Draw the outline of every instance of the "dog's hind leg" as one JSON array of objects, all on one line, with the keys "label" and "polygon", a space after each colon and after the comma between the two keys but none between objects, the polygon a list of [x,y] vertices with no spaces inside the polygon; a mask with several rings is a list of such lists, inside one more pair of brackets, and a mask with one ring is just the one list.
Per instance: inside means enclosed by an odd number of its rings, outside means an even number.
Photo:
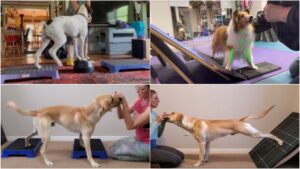
[{"label": "dog's hind leg", "polygon": [[42,139],[43,144],[40,150],[41,155],[44,161],[47,166],[52,166],[53,164],[54,163],[49,160],[46,155],[47,145],[48,147],[48,142],[50,141],[50,137],[51,121],[46,117],[42,117],[37,120],[37,126],[38,132]]},{"label": "dog's hind leg", "polygon": [[39,65],[40,61],[40,58],[42,54],[42,53],[46,47],[47,47],[50,42],[50,39],[45,39],[42,44],[41,46],[35,54],[35,65],[39,70],[41,67],[40,63]]},{"label": "dog's hind leg", "polygon": [[38,132],[36,129],[32,132],[34,133],[32,133],[28,136],[25,138],[25,147],[27,147],[31,146],[29,142],[32,137],[38,134]]},{"label": "dog's hind leg", "polygon": [[93,160],[91,149],[90,142],[92,131],[92,130],[87,129],[87,130],[82,132],[84,145],[87,157],[88,160],[93,167],[99,167],[99,164]]},{"label": "dog's hind leg", "polygon": [[84,143],[82,138],[82,134],[80,132],[79,137],[79,142],[81,147],[84,148]]},{"label": "dog's hind leg", "polygon": [[249,136],[257,138],[268,138],[272,139],[277,142],[280,146],[283,145],[283,141],[277,137],[271,134],[266,134],[262,133],[252,126],[251,124],[247,123],[243,123],[243,125],[239,125],[236,130],[237,130],[241,133],[246,135]]},{"label": "dog's hind leg", "polygon": [[57,36],[55,40],[54,45],[49,49],[49,53],[59,66],[63,66],[62,62],[59,59],[56,54],[58,49],[63,45],[65,44],[67,40],[65,35],[63,33],[61,36]]}]

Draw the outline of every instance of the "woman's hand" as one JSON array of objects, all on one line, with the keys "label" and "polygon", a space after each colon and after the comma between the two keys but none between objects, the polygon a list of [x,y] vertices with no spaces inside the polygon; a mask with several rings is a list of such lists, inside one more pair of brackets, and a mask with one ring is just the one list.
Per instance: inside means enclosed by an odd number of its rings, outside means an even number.
[{"label": "woman's hand", "polygon": [[167,118],[166,114],[164,113],[162,114],[158,116],[157,115],[156,121],[160,123],[163,121],[165,121]]},{"label": "woman's hand", "polygon": [[264,12],[266,20],[269,22],[287,22],[288,15],[290,10],[293,7],[286,7],[274,4],[267,4],[264,8]]}]

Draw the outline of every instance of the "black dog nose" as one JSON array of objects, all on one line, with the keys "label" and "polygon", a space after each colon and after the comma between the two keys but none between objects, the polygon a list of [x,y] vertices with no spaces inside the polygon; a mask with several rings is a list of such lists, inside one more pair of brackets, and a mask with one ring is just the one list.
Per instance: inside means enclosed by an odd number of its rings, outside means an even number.
[{"label": "black dog nose", "polygon": [[250,16],[249,18],[249,22],[252,22],[253,20],[253,16]]}]

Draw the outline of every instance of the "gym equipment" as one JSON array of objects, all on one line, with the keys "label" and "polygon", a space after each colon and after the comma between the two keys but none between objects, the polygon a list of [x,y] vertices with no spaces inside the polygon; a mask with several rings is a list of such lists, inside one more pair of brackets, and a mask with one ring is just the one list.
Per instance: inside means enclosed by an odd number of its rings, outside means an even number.
[{"label": "gym equipment", "polygon": [[94,67],[92,61],[88,60],[76,60],[73,68],[74,72],[79,73],[93,73],[94,69]]},{"label": "gym equipment", "polygon": [[[283,144],[284,145],[280,146],[275,142],[271,139],[265,138],[252,149],[249,154],[255,164],[259,168],[275,168],[280,166],[296,155],[299,151],[299,113],[292,113],[275,128],[270,132],[273,134],[283,140]],[[298,168],[299,166],[299,157],[298,159]],[[293,168],[292,166],[288,168]]]},{"label": "gym equipment", "polygon": [[146,42],[147,44],[146,40],[142,39],[132,39],[132,57],[140,59],[145,59],[147,56],[147,51]]},{"label": "gym equipment", "polygon": [[[207,55],[198,51],[196,52],[162,31],[152,24],[150,29],[151,35],[151,46],[154,51],[158,53],[159,57],[162,57],[164,61],[168,62],[180,77],[185,80],[186,83],[214,83],[219,82],[223,83],[227,81],[227,82],[236,82],[246,80],[266,74],[280,69],[282,67],[266,62],[255,64],[258,66],[258,70],[254,70],[249,68],[243,68],[236,70],[229,71],[224,69],[222,65]],[[204,76],[200,81],[196,80],[198,77],[194,77],[192,72],[189,67],[184,64],[178,57],[176,60],[176,54],[165,44],[169,44],[181,52],[186,56],[191,58],[200,63],[201,68],[196,76]],[[210,81],[204,82],[205,78],[209,78]],[[213,79],[209,76],[215,76],[219,75]],[[223,81],[218,79],[224,79]]]},{"label": "gym equipment", "polygon": [[119,29],[117,28],[103,28],[105,29],[101,29],[100,35],[100,39],[99,43],[102,54],[103,53],[109,54],[111,58],[115,57],[113,55],[131,54],[131,40],[136,38],[136,33],[134,29],[132,28]]},{"label": "gym equipment", "polygon": [[2,145],[7,142],[7,139],[4,131],[2,125],[1,126],[1,145]]},{"label": "gym equipment", "polygon": [[105,60],[101,61],[101,66],[108,68],[111,73],[117,73],[121,70],[126,70],[143,69],[149,69],[149,62],[148,60],[134,59],[118,59],[114,60]]},{"label": "gym equipment", "polygon": [[33,78],[50,77],[53,79],[60,79],[59,74],[57,66],[53,64],[44,64],[43,63],[42,68],[38,69],[34,66],[36,65],[22,65],[9,67],[5,67],[1,69],[1,81],[2,85],[6,80],[15,80],[20,79]]},{"label": "gym equipment", "polygon": [[2,151],[2,158],[6,158],[10,156],[25,156],[29,158],[32,158],[36,156],[38,151],[42,144],[42,140],[38,138],[34,138],[30,139],[30,144],[32,144],[28,147],[25,147],[25,139],[21,138],[19,138],[13,142],[5,148]]},{"label": "gym equipment", "polygon": [[[105,149],[102,143],[101,139],[91,139],[90,142],[92,154],[93,157],[99,157],[101,159],[107,159],[107,154]],[[75,139],[74,142],[72,155],[72,159],[78,159],[82,157],[86,157],[86,153],[84,148],[80,146],[79,139]]]},{"label": "gym equipment", "polygon": [[[48,50],[53,46],[54,42],[51,40],[47,47],[46,47],[42,53],[45,58],[48,59],[53,59],[51,55],[49,54]],[[57,53],[56,53],[59,59],[63,59],[67,58],[67,51],[62,47],[60,47],[57,51]]]}]

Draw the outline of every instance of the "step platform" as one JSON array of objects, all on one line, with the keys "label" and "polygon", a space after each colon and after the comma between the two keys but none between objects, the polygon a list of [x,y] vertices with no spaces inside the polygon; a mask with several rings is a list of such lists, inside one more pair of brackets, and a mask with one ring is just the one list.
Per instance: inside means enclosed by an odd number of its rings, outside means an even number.
[{"label": "step platform", "polygon": [[[93,157],[97,157],[101,159],[107,159],[107,154],[105,149],[102,143],[101,139],[91,139],[90,142],[92,154]],[[79,139],[75,139],[74,142],[72,155],[72,159],[78,159],[82,157],[86,158],[86,152],[84,148],[80,146]]]},{"label": "step platform", "polygon": [[57,65],[53,64],[41,64],[42,68],[38,69],[34,66],[36,65],[30,64],[32,65],[21,65],[15,66],[5,67],[1,69],[1,81],[2,85],[6,80],[16,80],[23,79],[34,78],[49,77],[53,79],[60,79],[58,70]]},{"label": "step platform", "polygon": [[150,67],[149,62],[148,60],[136,59],[114,59],[112,60],[105,60],[101,61],[101,66],[108,68],[111,73],[117,73],[121,70],[128,70],[145,69],[149,69]]},{"label": "step platform", "polygon": [[42,140],[38,138],[33,138],[29,141],[31,145],[29,147],[25,147],[25,139],[23,138],[19,138],[13,142],[5,148],[2,151],[2,158],[6,158],[10,156],[25,156],[29,158],[34,158],[39,150],[42,144]]}]

